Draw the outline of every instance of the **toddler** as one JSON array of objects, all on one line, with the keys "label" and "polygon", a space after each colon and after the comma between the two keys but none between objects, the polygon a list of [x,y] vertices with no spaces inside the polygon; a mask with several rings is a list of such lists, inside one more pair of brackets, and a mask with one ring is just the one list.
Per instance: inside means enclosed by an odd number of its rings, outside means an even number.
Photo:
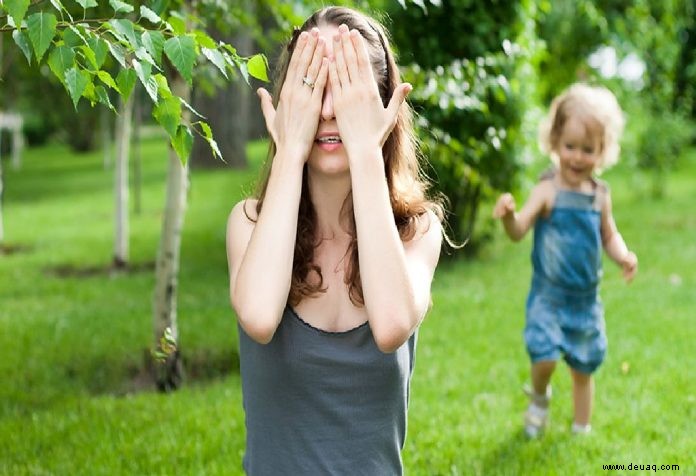
[{"label": "toddler", "polygon": [[531,388],[525,389],[530,399],[525,416],[525,433],[531,437],[537,437],[547,424],[549,402],[551,395],[550,379],[561,354],[569,367],[573,382],[574,418],[572,433],[589,434],[593,393],[592,374],[603,361],[607,346],[603,307],[597,292],[601,276],[601,249],[622,268],[625,280],[630,283],[637,270],[637,257],[627,247],[613,220],[611,197],[606,183],[595,178],[599,172],[618,162],[619,140],[623,127],[623,116],[615,96],[606,88],[577,83],[553,100],[548,116],[540,129],[540,142],[543,151],[549,155],[555,167],[542,176],[522,208],[517,212],[514,197],[509,192],[500,196],[493,211],[493,217],[501,219],[506,233],[513,241],[519,241],[534,225],[534,237],[532,255],[533,277],[526,305],[525,342],[531,361]]}]

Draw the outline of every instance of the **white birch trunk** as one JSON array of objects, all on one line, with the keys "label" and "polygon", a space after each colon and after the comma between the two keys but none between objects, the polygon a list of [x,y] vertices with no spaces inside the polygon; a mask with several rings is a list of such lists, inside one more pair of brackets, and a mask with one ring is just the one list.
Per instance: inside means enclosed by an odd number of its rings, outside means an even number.
[{"label": "white birch trunk", "polygon": [[4,196],[3,197],[4,190],[4,186],[2,168],[2,158],[1,147],[2,143],[0,138],[0,245],[4,244],[4,218],[3,214]]},{"label": "white birch trunk", "polygon": [[129,199],[128,176],[132,114],[133,106],[133,95],[125,103],[121,102],[120,111],[117,123],[116,150],[114,177],[115,220],[114,225],[114,250],[113,263],[115,267],[122,268],[127,265],[129,258],[129,222],[128,207]]},{"label": "white birch trunk", "polygon": [[[184,165],[170,145],[169,150],[166,197],[166,203],[156,264],[156,276],[153,312],[153,324],[155,347],[159,348],[159,343],[167,328],[169,328],[174,341],[178,343],[177,308],[177,297],[181,236],[187,199],[188,179],[188,165]],[[156,383],[159,391],[170,391],[179,388],[183,374],[179,352],[175,351],[167,357],[165,362],[156,364]],[[171,91],[188,102],[190,97],[190,88],[178,74],[170,83]]]}]

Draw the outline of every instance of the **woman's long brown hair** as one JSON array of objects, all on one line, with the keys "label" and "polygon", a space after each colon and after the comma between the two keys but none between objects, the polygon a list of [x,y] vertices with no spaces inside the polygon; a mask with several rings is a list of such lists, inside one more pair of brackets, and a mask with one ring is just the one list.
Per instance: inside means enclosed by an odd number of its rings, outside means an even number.
[{"label": "woman's long brown hair", "polygon": [[[428,219],[427,211],[432,211],[441,222],[445,216],[441,200],[428,198],[426,193],[430,185],[419,165],[417,142],[413,128],[413,112],[405,101],[400,108],[395,126],[385,143],[382,150],[385,163],[385,171],[394,219],[402,241],[408,241],[415,236],[419,219]],[[346,25],[351,29],[357,29],[366,41],[383,105],[386,107],[400,81],[400,74],[383,27],[376,21],[354,10],[342,7],[327,7],[316,12],[304,22],[301,28],[296,29],[279,59],[274,83],[273,100],[276,107],[287,73],[288,65],[300,33],[322,25]],[[313,261],[315,248],[320,244],[316,232],[317,216],[309,194],[307,182],[307,168],[305,164],[299,210],[294,255],[291,287],[288,302],[294,306],[303,299],[325,291],[321,270]],[[351,258],[346,267],[344,281],[349,288],[349,296],[355,306],[364,305],[358,257],[358,244],[352,205],[352,197],[349,193],[340,212],[349,215],[351,241],[345,254]],[[276,151],[275,144],[271,141],[268,155],[257,193],[257,215],[261,211],[268,183],[272,161]],[[312,273],[319,279],[308,279]]]}]

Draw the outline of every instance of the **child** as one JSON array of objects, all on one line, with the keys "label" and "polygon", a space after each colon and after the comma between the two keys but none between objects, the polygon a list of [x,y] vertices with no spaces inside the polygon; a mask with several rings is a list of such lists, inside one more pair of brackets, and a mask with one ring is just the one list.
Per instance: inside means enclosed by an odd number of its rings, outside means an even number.
[{"label": "child", "polygon": [[561,353],[569,366],[573,381],[574,419],[571,429],[574,434],[589,434],[593,392],[592,374],[603,361],[607,345],[602,304],[597,293],[601,274],[601,246],[605,249],[609,257],[622,267],[625,280],[630,283],[637,270],[637,257],[627,247],[614,222],[610,194],[607,185],[593,176],[617,162],[619,150],[619,138],[623,128],[623,116],[615,97],[608,89],[575,83],[552,102],[549,115],[539,131],[542,150],[550,155],[555,167],[543,176],[520,211],[516,212],[515,200],[509,192],[501,195],[494,208],[493,216],[502,220],[507,235],[514,241],[519,241],[534,224],[534,240],[532,253],[533,275],[526,306],[525,343],[532,363],[531,372],[532,388],[527,391],[530,401],[525,417],[525,433],[531,437],[537,437],[546,426],[551,389],[549,382]]}]

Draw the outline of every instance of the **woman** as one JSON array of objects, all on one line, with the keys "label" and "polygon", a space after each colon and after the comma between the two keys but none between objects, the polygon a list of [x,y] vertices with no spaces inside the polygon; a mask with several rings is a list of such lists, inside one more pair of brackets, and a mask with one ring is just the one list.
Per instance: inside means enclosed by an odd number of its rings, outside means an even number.
[{"label": "woman", "polygon": [[409,106],[404,101],[412,86],[399,82],[399,72],[382,27],[367,16],[347,8],[329,7],[315,12],[293,36],[280,60],[274,99],[264,88],[258,91],[271,140],[269,162],[257,198],[239,202],[229,215],[227,245],[230,280],[230,298],[239,322],[241,372],[247,434],[244,467],[248,474],[401,474],[409,385],[414,359],[416,332],[429,307],[431,283],[440,252],[442,207],[426,197],[427,185],[420,175]]}]

